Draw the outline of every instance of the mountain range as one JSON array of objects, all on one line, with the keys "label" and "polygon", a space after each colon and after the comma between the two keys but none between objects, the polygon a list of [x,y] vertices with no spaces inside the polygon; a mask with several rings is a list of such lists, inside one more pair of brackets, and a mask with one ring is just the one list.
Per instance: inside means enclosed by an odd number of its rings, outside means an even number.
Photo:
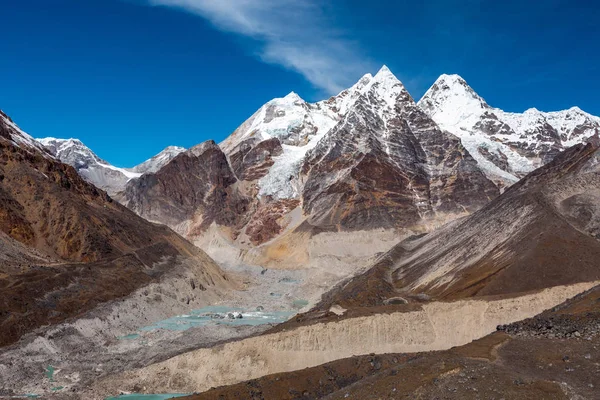
[{"label": "mountain range", "polygon": [[31,393],[70,398],[102,399],[121,393],[198,393],[195,398],[395,398],[397,393],[418,398],[511,398],[594,398],[600,341],[598,302],[600,295],[600,119],[574,107],[565,111],[510,113],[491,107],[458,75],[442,75],[418,102],[385,65],[376,75],[365,74],[355,85],[328,99],[310,104],[295,93],[267,102],[221,143],[209,140],[187,149],[171,146],[137,167],[121,168],[110,165],[77,139],[33,138],[0,112],[0,397]]},{"label": "mountain range", "polygon": [[289,262],[292,250],[298,263],[306,261],[313,245],[310,239],[318,232],[354,232],[395,230],[403,235],[428,231],[458,217],[476,211],[528,173],[549,162],[561,151],[574,144],[584,142],[598,132],[600,119],[575,107],[564,111],[545,113],[532,109],[521,114],[505,112],[490,106],[458,75],[442,75],[417,103],[402,84],[385,65],[375,76],[366,74],[355,85],[324,101],[309,104],[293,92],[282,98],[270,100],[220,144],[209,141],[189,149],[169,148],[157,156],[152,168],[117,169],[104,162],[77,141],[62,141],[59,147],[54,140],[42,139],[42,143],[63,161],[75,166],[86,179],[104,189],[144,218],[164,223],[202,247],[219,261],[242,259],[256,263]]}]

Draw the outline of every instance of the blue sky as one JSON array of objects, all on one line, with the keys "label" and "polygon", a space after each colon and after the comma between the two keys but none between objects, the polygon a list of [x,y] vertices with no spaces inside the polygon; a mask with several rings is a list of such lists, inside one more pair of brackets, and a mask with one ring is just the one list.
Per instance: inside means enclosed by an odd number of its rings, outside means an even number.
[{"label": "blue sky", "polygon": [[510,111],[523,111],[531,106],[548,112],[576,105],[599,116],[600,6],[593,1],[495,1],[473,0],[453,1],[313,0],[0,0],[2,49],[0,60],[0,107],[33,136],[78,137],[99,155],[117,166],[134,166],[169,145],[191,146],[211,138],[220,142],[267,100],[285,95],[293,90],[309,101],[325,98],[385,64],[403,81],[415,98],[419,98],[441,73],[459,73],[491,105]]}]

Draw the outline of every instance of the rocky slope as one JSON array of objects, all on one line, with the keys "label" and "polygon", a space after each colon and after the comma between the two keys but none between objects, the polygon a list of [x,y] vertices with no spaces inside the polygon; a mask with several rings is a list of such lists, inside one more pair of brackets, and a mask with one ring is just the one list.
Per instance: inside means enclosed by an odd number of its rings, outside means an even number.
[{"label": "rocky slope", "polygon": [[0,346],[14,341],[25,333],[45,324],[56,323],[91,309],[100,303],[125,296],[137,289],[153,282],[185,260],[198,272],[198,287],[211,287],[226,286],[224,274],[208,256],[168,228],[150,223],[114,201],[105,193],[82,179],[75,169],[57,160],[43,149],[41,145],[19,129],[6,115],[0,113],[0,246],[7,251],[1,256],[10,262],[0,264]]},{"label": "rocky slope", "polygon": [[442,75],[425,94],[418,104],[441,128],[447,130],[460,138],[462,143],[477,161],[479,166],[491,180],[502,186],[510,185],[536,168],[549,162],[561,151],[575,144],[583,142],[600,130],[600,118],[591,115],[576,107],[556,112],[542,112],[534,108],[528,110],[523,113],[510,113],[490,106],[459,75]]},{"label": "rocky slope", "polygon": [[[365,75],[356,85],[325,101],[309,104],[294,93],[267,103],[218,147],[209,142],[180,155],[156,173],[129,183],[126,192],[126,204],[142,216],[165,223],[187,236],[220,260],[233,254],[235,258],[263,265],[287,263],[298,265],[314,255],[310,242],[316,234],[327,232],[358,232],[380,230],[421,231],[445,221],[478,209],[498,195],[498,189],[478,168],[476,163],[456,137],[441,130],[417,105],[401,82],[384,66],[375,76]],[[289,257],[292,243],[298,257]]]},{"label": "rocky slope", "polygon": [[132,168],[120,168],[112,165],[106,161],[101,159],[90,149],[79,140],[75,139],[58,139],[49,137],[47,138],[35,139],[40,143],[55,157],[59,160],[74,167],[83,178],[97,187],[106,191],[112,196],[124,190],[126,183],[132,179],[138,178],[143,174],[147,172],[155,172],[167,163],[178,154],[185,150],[181,147],[169,146],[158,154],[150,159]]},{"label": "rocky slope", "polygon": [[208,141],[181,153],[165,166],[155,173],[145,174],[139,179],[127,185],[125,196],[129,201],[127,206],[149,220],[162,222],[174,227],[197,216],[197,225],[192,226],[187,233],[192,233],[191,229],[204,230],[214,222],[227,227],[235,227],[239,218],[247,213],[247,201],[237,189],[237,180],[222,150],[212,141]]}]

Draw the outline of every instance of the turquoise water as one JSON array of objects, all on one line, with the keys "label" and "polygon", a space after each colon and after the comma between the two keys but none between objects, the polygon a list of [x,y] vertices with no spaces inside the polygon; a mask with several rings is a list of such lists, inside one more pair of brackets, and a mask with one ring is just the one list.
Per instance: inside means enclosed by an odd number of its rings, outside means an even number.
[{"label": "turquoise water", "polygon": [[45,372],[46,376],[49,380],[50,382],[54,382],[54,375],[55,369],[53,366],[49,365],[46,369]]},{"label": "turquoise water", "polygon": [[132,340],[137,339],[141,336],[139,334],[135,333],[134,334],[130,334],[123,336],[118,337],[118,339],[123,340]]},{"label": "turquoise water", "polygon": [[[218,324],[235,326],[248,325],[256,326],[256,325],[281,323],[286,321],[296,313],[293,311],[246,311],[240,308],[235,308],[227,306],[209,306],[201,309],[194,310],[188,315],[175,316],[158,322],[152,325],[141,328],[140,331],[145,332],[160,329],[175,331],[184,331],[193,327],[198,327]],[[137,332],[117,338],[124,340],[132,340],[137,339],[141,336]],[[240,313],[243,318],[228,318],[228,313]]]},{"label": "turquoise water", "polygon": [[173,398],[182,397],[190,394],[125,394],[127,395],[122,395],[111,397],[106,398],[105,400],[118,400],[122,399],[133,400],[164,400]]}]

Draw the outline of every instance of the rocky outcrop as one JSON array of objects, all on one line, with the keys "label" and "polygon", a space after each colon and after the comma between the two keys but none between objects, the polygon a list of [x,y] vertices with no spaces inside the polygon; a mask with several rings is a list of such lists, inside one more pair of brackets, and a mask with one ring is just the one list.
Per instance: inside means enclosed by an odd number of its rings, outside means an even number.
[{"label": "rocky outcrop", "polygon": [[229,164],[225,155],[214,141],[207,141],[180,154],[156,173],[145,174],[140,179],[130,182],[126,188],[126,196],[128,207],[147,219],[164,223],[175,228],[188,221],[186,233],[192,235],[200,233],[213,223],[232,228],[244,226],[248,216],[250,200],[244,197],[237,188],[237,179]]},{"label": "rocky outcrop", "polygon": [[238,179],[245,181],[253,181],[261,178],[268,174],[270,168],[274,163],[273,157],[279,156],[283,154],[283,150],[279,140],[277,137],[261,141],[255,138],[251,138],[243,141],[239,144],[230,152],[229,159],[232,168]]}]

